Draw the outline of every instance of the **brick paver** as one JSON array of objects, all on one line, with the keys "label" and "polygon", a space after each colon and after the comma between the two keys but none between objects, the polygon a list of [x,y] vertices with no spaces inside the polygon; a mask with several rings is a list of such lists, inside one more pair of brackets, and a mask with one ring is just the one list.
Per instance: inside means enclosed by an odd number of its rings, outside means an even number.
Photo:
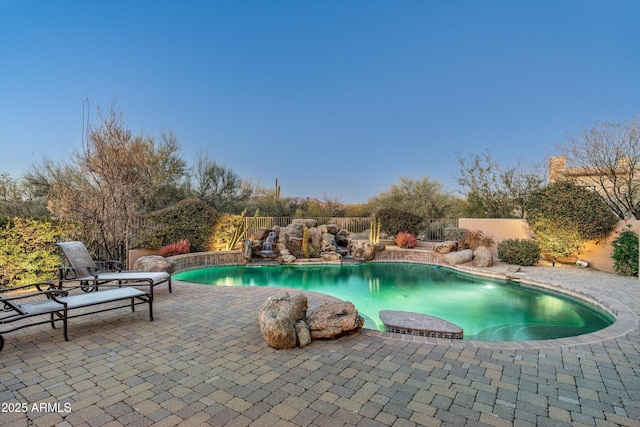
[{"label": "brick paver", "polygon": [[[274,289],[216,287],[176,283],[173,295],[159,288],[154,305],[154,322],[149,322],[145,311],[114,311],[72,321],[69,328],[70,342],[64,342],[60,330],[48,329],[46,325],[6,334],[6,346],[0,354],[0,425],[172,426],[177,425],[252,426],[512,426],[640,426],[640,338],[637,325],[640,312],[640,282],[635,279],[563,266],[524,268],[521,281],[559,287],[597,300],[616,312],[620,321],[601,332],[569,339],[516,343],[490,343],[444,340],[363,330],[360,334],[333,341],[314,341],[309,347],[278,351],[265,345],[257,321],[257,310]],[[316,306],[332,297],[307,292],[310,306]],[[498,277],[508,271],[498,266],[487,272]]]}]

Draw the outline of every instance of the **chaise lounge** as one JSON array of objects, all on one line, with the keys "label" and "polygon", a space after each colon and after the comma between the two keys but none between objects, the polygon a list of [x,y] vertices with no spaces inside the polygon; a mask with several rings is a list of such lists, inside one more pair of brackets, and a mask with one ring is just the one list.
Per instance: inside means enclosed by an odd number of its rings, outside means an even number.
[{"label": "chaise lounge", "polygon": [[60,242],[56,245],[61,248],[70,266],[58,266],[59,273],[58,286],[62,290],[64,283],[77,282],[85,292],[95,291],[104,286],[139,286],[148,285],[151,299],[154,295],[153,290],[156,285],[167,283],[170,294],[172,292],[171,281],[171,275],[166,272],[145,272],[122,270],[122,264],[118,261],[94,261],[83,243],[78,241]]},{"label": "chaise lounge", "polygon": [[[50,323],[55,330],[55,322],[60,320],[63,324],[63,333],[65,340],[69,342],[68,333],[68,320],[72,318],[94,314],[105,311],[128,307],[135,312],[135,305],[147,303],[149,307],[149,319],[153,321],[152,300],[151,295],[139,289],[128,287],[123,287],[95,292],[70,295],[67,290],[57,289],[51,281],[33,284],[0,290],[0,325],[11,325],[10,329],[0,330],[0,352],[3,348],[4,342],[2,334],[15,331],[26,327]],[[35,287],[36,292],[25,292],[30,287]],[[110,304],[123,301],[129,301],[124,305]],[[91,308],[104,304],[109,304],[105,307]],[[85,309],[77,312],[76,309]],[[8,296],[13,293],[17,295]],[[39,319],[35,317],[46,317]]]}]

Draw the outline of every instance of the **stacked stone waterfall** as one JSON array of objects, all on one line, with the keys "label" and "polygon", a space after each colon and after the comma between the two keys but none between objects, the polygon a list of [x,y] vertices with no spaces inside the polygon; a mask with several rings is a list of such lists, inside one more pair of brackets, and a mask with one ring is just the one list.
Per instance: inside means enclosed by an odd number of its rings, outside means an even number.
[{"label": "stacked stone waterfall", "polygon": [[274,251],[282,263],[291,263],[299,259],[305,258],[303,251],[303,239],[305,227],[308,231],[309,247],[309,258],[318,258],[324,261],[339,261],[350,252],[346,249],[351,243],[348,231],[339,229],[336,225],[330,224],[318,226],[316,219],[294,219],[291,224],[285,227],[276,226],[271,229],[261,229],[250,243],[252,256],[263,257],[272,253],[265,254],[263,250],[264,244],[270,234],[276,235]]}]

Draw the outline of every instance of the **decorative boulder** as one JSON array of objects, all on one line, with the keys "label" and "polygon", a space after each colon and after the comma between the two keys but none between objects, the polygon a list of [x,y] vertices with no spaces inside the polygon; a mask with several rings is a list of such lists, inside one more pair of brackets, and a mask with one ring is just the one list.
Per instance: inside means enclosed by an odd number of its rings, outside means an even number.
[{"label": "decorative boulder", "polygon": [[315,310],[308,316],[306,321],[310,329],[312,339],[330,339],[359,332],[364,325],[364,321],[363,317],[359,315],[354,305],[350,302],[338,302],[324,304]]},{"label": "decorative boulder", "polygon": [[452,252],[444,255],[444,260],[450,265],[454,265],[467,263],[473,260],[473,253],[472,249],[462,250],[463,251]]},{"label": "decorative boulder", "polygon": [[342,258],[342,256],[336,252],[323,252],[321,255],[321,259],[324,261],[340,261]]},{"label": "decorative boulder", "polygon": [[473,265],[480,267],[489,267],[493,266],[493,256],[489,248],[483,246],[479,246],[473,253]]},{"label": "decorative boulder", "polygon": [[138,258],[134,264],[133,269],[137,271],[146,272],[166,272],[172,274],[175,270],[175,263],[168,259],[158,255],[153,255],[151,256],[146,256]]},{"label": "decorative boulder", "polygon": [[293,219],[291,224],[294,225],[299,225],[303,227],[312,228],[317,226],[317,220],[313,219],[295,218],[297,219]]},{"label": "decorative boulder", "polygon": [[433,250],[435,252],[441,254],[446,254],[457,251],[458,247],[458,242],[454,241],[443,241],[445,242],[440,242],[434,245]]},{"label": "decorative boulder", "polygon": [[247,261],[251,261],[253,251],[252,248],[251,240],[245,239],[243,242],[242,252],[242,256],[243,260]]},{"label": "decorative boulder", "polygon": [[275,295],[270,296],[262,306],[258,314],[260,328],[263,336],[268,345],[277,349],[284,349],[297,347],[298,339],[296,329],[296,323],[302,320],[306,316],[307,304],[307,298],[301,293],[296,293],[290,296],[285,290]]}]

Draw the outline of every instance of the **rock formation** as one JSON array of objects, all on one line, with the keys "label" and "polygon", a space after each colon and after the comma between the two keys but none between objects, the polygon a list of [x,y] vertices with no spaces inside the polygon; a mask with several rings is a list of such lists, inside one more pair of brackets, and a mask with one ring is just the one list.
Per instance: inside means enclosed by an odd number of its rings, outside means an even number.
[{"label": "rock formation", "polygon": [[303,347],[311,343],[312,339],[330,339],[359,332],[365,323],[351,302],[340,302],[324,304],[315,310],[307,317],[307,298],[301,293],[290,293],[283,291],[269,297],[261,307],[258,314],[259,326],[266,343],[270,346],[279,349],[293,348],[297,346]]},{"label": "rock formation", "polygon": [[298,336],[296,324],[305,318],[307,307],[307,298],[301,293],[296,293],[291,296],[285,290],[275,295],[270,296],[260,309],[258,316],[260,328],[263,336],[268,345],[277,349],[284,349],[297,347],[298,342]]}]

